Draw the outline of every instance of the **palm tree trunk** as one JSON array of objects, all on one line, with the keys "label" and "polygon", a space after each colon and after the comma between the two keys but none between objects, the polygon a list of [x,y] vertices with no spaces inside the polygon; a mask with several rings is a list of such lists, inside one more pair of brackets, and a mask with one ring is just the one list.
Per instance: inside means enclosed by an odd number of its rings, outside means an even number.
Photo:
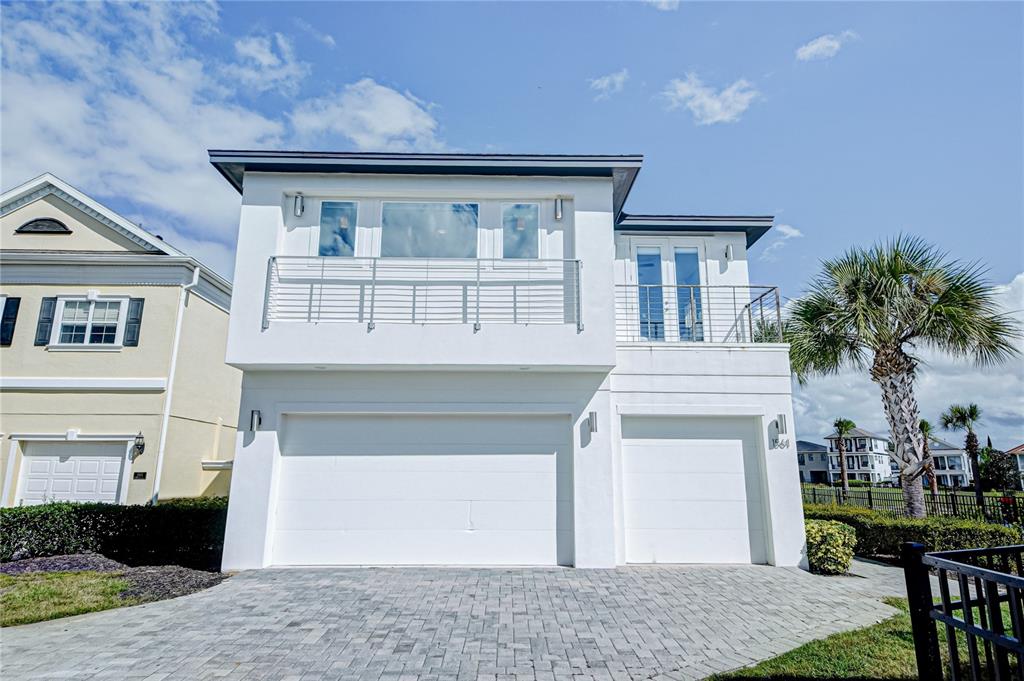
[{"label": "palm tree trunk", "polygon": [[919,480],[926,470],[924,459],[924,437],[919,427],[920,419],[919,410],[913,388],[915,364],[911,358],[898,348],[890,351],[877,350],[871,372],[872,380],[880,386],[883,407],[889,426],[895,449],[895,455],[900,467],[900,477],[907,512],[910,517],[921,518],[926,516],[923,490]]},{"label": "palm tree trunk", "polygon": [[841,476],[841,483],[844,500],[849,491],[849,480],[845,454],[845,450],[843,438],[841,436],[837,441],[837,447],[839,455],[840,470]]},{"label": "palm tree trunk", "polygon": [[984,512],[984,499],[982,483],[980,472],[979,447],[977,436],[972,430],[968,430],[965,442],[965,448],[968,454],[973,470],[976,501],[980,509]]}]

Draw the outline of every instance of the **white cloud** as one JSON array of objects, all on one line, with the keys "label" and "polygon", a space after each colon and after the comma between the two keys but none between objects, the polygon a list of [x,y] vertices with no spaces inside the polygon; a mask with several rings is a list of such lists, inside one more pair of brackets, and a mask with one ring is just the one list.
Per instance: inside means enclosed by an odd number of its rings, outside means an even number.
[{"label": "white cloud", "polygon": [[775,237],[764,250],[758,258],[763,261],[774,262],[778,260],[779,253],[787,244],[791,239],[801,238],[805,235],[798,229],[788,224],[779,224],[774,226]]},{"label": "white cloud", "polygon": [[752,84],[744,79],[739,79],[727,87],[717,91],[713,88],[704,84],[696,74],[688,73],[684,79],[672,79],[661,93],[668,100],[668,109],[675,109],[684,106],[691,112],[696,123],[700,125],[707,125],[737,121],[759,94]]},{"label": "white cloud", "polygon": [[[251,106],[252,94],[272,90],[290,92],[302,85],[310,70],[297,57],[290,41],[284,35],[225,37],[235,52],[224,60],[199,52],[192,40],[212,34],[221,39],[218,9],[213,3],[58,3],[3,6],[2,63],[0,101],[0,173],[5,188],[49,171],[124,214],[138,217],[148,227],[156,225],[169,241],[209,261],[223,274],[231,273],[240,197],[208,163],[207,148],[268,148],[293,146],[299,141],[323,148],[439,149],[445,145],[437,136],[438,123],[420,100],[366,80],[344,87],[325,114],[338,117],[297,131],[286,113],[266,113]],[[308,101],[298,112],[311,110]]]},{"label": "white cloud", "polygon": [[844,44],[859,37],[854,31],[847,30],[837,34],[824,34],[799,47],[796,51],[796,58],[801,61],[825,60],[835,56]]},{"label": "white cloud", "polygon": [[295,94],[300,83],[310,73],[310,64],[297,60],[290,40],[279,32],[271,36],[248,36],[235,41],[234,48],[239,61],[225,66],[228,77],[236,80],[247,89],[258,93],[262,92],[277,91],[287,94]]},{"label": "white cloud", "polygon": [[429,113],[430,106],[408,92],[403,93],[365,78],[357,82],[346,86],[339,92],[302,103],[290,115],[292,126],[304,137],[330,135],[340,135],[351,140],[360,150],[403,151],[438,151],[445,146],[438,137],[438,121]]},{"label": "white cloud", "polygon": [[[975,402],[982,409],[983,417],[978,433],[983,443],[986,436],[991,436],[995,446],[1005,449],[1024,443],[1024,358],[1018,357],[999,367],[979,369],[967,362],[924,350],[919,353],[923,361],[918,370],[915,391],[922,417],[938,426],[938,415],[952,403]],[[794,405],[797,433],[800,438],[820,442],[834,420],[841,416],[852,420],[862,427],[883,434],[888,430],[878,386],[871,381],[866,371],[848,369],[835,376],[813,378],[802,388],[794,382]],[[1024,273],[1020,273],[1008,284],[997,287],[1001,308],[1020,322],[1024,324]],[[962,435],[939,430],[939,436],[951,442],[962,442]]]},{"label": "white cloud", "polygon": [[324,33],[319,31],[313,26],[304,20],[296,17],[294,20],[295,25],[310,36],[315,40],[332,49],[336,46],[336,42],[333,36],[328,33]]},{"label": "white cloud", "polygon": [[628,69],[624,68],[619,71],[596,78],[589,79],[591,89],[597,92],[594,100],[600,100],[607,99],[623,90],[625,84],[629,77]]},{"label": "white cloud", "polygon": [[644,0],[645,3],[660,11],[674,11],[678,9],[680,5],[680,0]]}]

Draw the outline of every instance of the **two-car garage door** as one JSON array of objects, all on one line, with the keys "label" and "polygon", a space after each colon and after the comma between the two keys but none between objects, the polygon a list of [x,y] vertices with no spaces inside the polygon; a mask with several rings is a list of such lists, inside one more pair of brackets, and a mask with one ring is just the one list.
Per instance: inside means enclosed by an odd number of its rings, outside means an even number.
[{"label": "two-car garage door", "polygon": [[767,563],[767,546],[764,517],[764,495],[756,423],[753,418],[627,416],[622,421],[623,453],[623,505],[626,563]]},{"label": "two-car garage door", "polygon": [[282,434],[272,561],[276,565],[362,564],[517,564],[540,565],[572,564],[572,474],[569,417],[543,416],[330,414],[286,416]]}]

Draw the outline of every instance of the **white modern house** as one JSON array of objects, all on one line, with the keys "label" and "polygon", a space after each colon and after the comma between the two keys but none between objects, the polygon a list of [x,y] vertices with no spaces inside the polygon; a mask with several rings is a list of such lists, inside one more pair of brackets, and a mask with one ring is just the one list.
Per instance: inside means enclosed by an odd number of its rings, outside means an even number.
[{"label": "white modern house", "polygon": [[749,283],[747,249],[771,227],[771,217],[639,216],[622,210],[643,160],[638,156],[492,155],[210,151],[211,162],[242,196],[227,362],[244,371],[239,430],[222,567],[235,570],[277,565],[453,564],[556,565],[603,568],[629,563],[804,563],[804,532],[792,426],[788,347],[780,342],[778,291]]},{"label": "white modern house", "polygon": [[[929,437],[929,450],[933,459],[934,472],[939,487],[965,487],[973,483],[973,474],[968,455],[964,449],[936,437]],[[890,463],[891,477],[893,484],[899,484],[899,469],[897,461],[893,458]],[[928,485],[927,479],[922,477],[922,485]]]},{"label": "white modern house", "polygon": [[830,469],[828,447],[820,444],[804,440],[797,440],[796,445],[799,470],[799,478],[801,483],[830,483],[829,473]]},{"label": "white modern house", "polygon": [[[877,483],[890,480],[892,458],[888,449],[888,438],[870,432],[860,428],[853,428],[844,439],[844,446],[848,479]],[[841,482],[841,471],[838,452],[839,436],[834,432],[825,438],[828,443],[830,478],[830,482]]]}]

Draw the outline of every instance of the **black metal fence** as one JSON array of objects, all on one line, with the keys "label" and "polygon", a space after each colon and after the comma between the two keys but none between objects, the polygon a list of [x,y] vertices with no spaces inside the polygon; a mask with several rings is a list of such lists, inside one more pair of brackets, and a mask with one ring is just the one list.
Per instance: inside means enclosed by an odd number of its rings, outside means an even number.
[{"label": "black metal fence", "polygon": [[[946,678],[952,681],[991,679],[998,681],[1024,678],[1024,599],[1024,545],[928,553],[922,544],[908,543],[903,546],[903,560],[918,671],[920,681],[935,681]],[[945,629],[946,660],[943,664],[938,635],[939,626]],[[931,571],[937,571],[939,602],[935,604],[931,581]]]},{"label": "black metal fence", "polygon": [[[1016,524],[1021,517],[1018,497],[1010,491],[996,496],[988,492],[983,498],[983,506],[979,506],[973,492],[942,490],[934,497],[928,489],[924,491],[927,516],[940,515],[991,521],[1006,524]],[[906,510],[902,489],[896,488],[870,487],[852,488],[846,493],[839,487],[819,487],[804,485],[802,489],[804,503],[832,504],[858,506],[886,512],[899,516],[906,516]]]}]

